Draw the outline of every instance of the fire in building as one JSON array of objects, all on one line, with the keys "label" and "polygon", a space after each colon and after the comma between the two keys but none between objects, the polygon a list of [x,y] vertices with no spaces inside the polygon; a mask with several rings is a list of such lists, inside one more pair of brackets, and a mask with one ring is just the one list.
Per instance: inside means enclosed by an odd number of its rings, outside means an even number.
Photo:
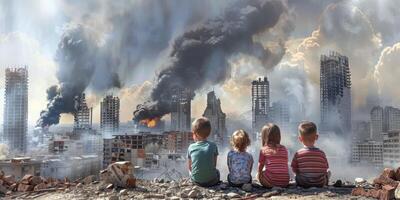
[{"label": "fire in building", "polygon": [[4,113],[3,136],[3,141],[7,143],[10,150],[17,152],[22,153],[26,152],[27,148],[27,126],[28,104],[28,71],[26,66],[22,68],[7,68],[5,71],[5,100]]},{"label": "fire in building", "polygon": [[263,77],[253,81],[252,84],[252,120],[253,138],[254,140],[257,136],[257,135],[268,120],[269,108],[270,105],[269,84],[267,77]]},{"label": "fire in building", "polygon": [[210,139],[211,138],[216,142],[222,144],[223,144],[226,139],[227,135],[226,122],[226,114],[222,111],[221,107],[221,103],[220,99],[217,98],[214,91],[212,91],[207,94],[207,106],[204,112],[203,116],[209,119],[211,123],[212,130]]},{"label": "fire in building", "polygon": [[191,129],[191,107],[192,93],[193,92],[188,89],[178,87],[174,89],[171,101],[171,125],[170,129],[173,131],[190,131]]},{"label": "fire in building", "polygon": [[85,130],[91,129],[92,127],[92,108],[89,109],[89,107],[87,105],[85,97],[85,93],[83,93],[79,96],[76,96],[75,99],[75,104],[74,123],[74,131]]},{"label": "fire in building", "polygon": [[350,136],[351,128],[351,77],[348,59],[346,56],[343,56],[336,52],[332,51],[327,55],[321,55],[320,80],[320,96],[321,128],[322,131],[334,132],[338,134]]},{"label": "fire in building", "polygon": [[101,103],[100,114],[100,127],[102,131],[103,135],[110,135],[114,133],[118,132],[120,119],[119,118],[120,105],[120,101],[118,97],[110,96],[112,95],[107,95],[103,100]]}]

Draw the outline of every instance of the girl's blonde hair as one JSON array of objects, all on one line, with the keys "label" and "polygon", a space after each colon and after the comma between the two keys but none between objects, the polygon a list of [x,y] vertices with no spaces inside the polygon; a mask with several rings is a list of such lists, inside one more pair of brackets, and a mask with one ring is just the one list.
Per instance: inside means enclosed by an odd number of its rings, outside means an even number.
[{"label": "girl's blonde hair", "polygon": [[250,144],[250,139],[247,133],[243,130],[236,130],[232,135],[231,140],[231,144],[233,148],[243,153]]},{"label": "girl's blonde hair", "polygon": [[280,145],[281,137],[281,135],[280,130],[278,126],[272,123],[269,123],[263,127],[261,132],[262,142],[262,146],[268,145],[272,147],[276,147],[276,146]]}]

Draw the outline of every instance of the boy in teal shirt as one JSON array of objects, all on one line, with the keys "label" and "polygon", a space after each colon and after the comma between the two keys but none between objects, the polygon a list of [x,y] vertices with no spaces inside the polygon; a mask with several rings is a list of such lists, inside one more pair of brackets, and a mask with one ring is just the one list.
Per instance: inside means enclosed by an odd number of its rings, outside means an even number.
[{"label": "boy in teal shirt", "polygon": [[211,134],[211,126],[210,121],[206,118],[198,118],[193,122],[192,126],[193,138],[195,142],[189,146],[188,151],[188,166],[190,174],[191,180],[195,183],[201,186],[206,187],[214,186],[220,182],[220,176],[219,172],[216,168],[218,152],[218,149],[215,143],[207,141],[207,137]]}]

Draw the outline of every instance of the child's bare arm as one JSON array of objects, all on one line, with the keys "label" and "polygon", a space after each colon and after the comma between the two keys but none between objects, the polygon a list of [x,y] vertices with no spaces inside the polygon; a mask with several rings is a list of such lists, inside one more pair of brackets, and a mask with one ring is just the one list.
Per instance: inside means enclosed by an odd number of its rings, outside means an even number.
[{"label": "child's bare arm", "polygon": [[192,169],[192,163],[191,159],[188,159],[188,167],[190,173]]},{"label": "child's bare arm", "polygon": [[258,174],[261,174],[264,167],[264,164],[263,163],[259,163],[258,166]]}]

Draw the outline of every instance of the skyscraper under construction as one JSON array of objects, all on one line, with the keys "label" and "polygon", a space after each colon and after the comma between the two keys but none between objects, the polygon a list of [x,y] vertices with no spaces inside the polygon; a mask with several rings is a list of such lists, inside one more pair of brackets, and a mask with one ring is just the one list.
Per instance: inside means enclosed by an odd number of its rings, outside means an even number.
[{"label": "skyscraper under construction", "polygon": [[321,55],[320,82],[320,100],[321,122],[321,131],[327,131],[334,132],[338,134],[345,134],[350,136],[351,126],[351,77],[348,59],[347,57],[333,51],[326,55]]},{"label": "skyscraper under construction", "polygon": [[75,97],[75,104],[74,123],[74,131],[85,130],[91,129],[92,127],[92,108],[89,108],[87,105],[85,97],[85,93],[83,93],[80,95]]},{"label": "skyscraper under construction", "polygon": [[256,80],[255,79],[252,83],[252,119],[253,139],[255,139],[256,138],[258,133],[260,133],[262,127],[267,123],[268,119],[269,109],[270,105],[269,84],[267,77],[263,77]]},{"label": "skyscraper under construction", "polygon": [[101,109],[100,121],[100,125],[103,135],[106,134],[115,134],[119,129],[119,125],[120,119],[119,121],[120,102],[119,98],[109,95],[107,95],[103,100],[101,103]]},{"label": "skyscraper under construction", "polygon": [[22,68],[7,68],[5,71],[5,100],[4,113],[3,136],[3,141],[8,144],[10,151],[18,153],[22,153],[26,152],[27,148],[27,129],[28,107],[28,71],[26,66]]},{"label": "skyscraper under construction", "polygon": [[193,94],[192,93],[189,89],[186,89],[178,87],[174,89],[172,97],[171,106],[171,130],[176,131],[190,131],[191,129],[191,102]]}]

